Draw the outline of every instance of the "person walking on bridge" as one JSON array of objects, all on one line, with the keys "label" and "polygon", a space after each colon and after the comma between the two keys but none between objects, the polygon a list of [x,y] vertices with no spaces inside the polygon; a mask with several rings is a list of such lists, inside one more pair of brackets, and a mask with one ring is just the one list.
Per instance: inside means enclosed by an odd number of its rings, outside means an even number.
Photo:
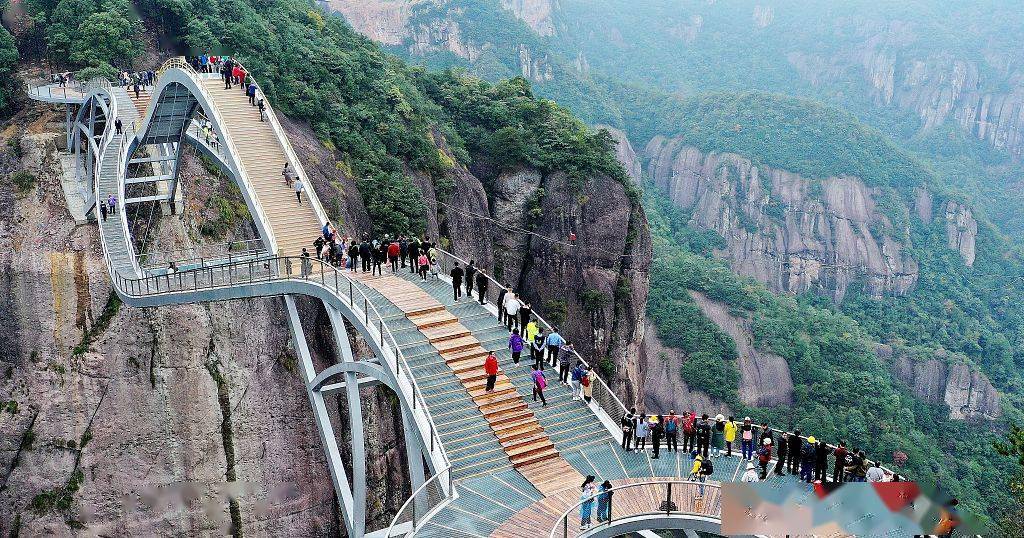
[{"label": "person walking on bridge", "polygon": [[[463,277],[465,273],[458,262],[455,262],[453,268],[450,272],[450,276],[452,280],[454,301],[457,301],[461,298]],[[405,268],[405,260],[404,258],[406,253],[402,253],[402,267]]]},{"label": "person walking on bridge", "polygon": [[250,81],[246,89],[246,93],[248,97],[251,106],[256,106],[256,102],[257,86],[250,76]]},{"label": "person walking on bridge", "polygon": [[475,263],[475,260],[471,260],[467,266],[465,271],[466,281],[466,296],[471,298],[473,289],[475,274],[477,270]]},{"label": "person walking on bridge", "polygon": [[518,365],[520,363],[521,355],[524,345],[524,340],[521,335],[519,330],[515,328],[510,337],[508,346],[512,353],[512,357],[514,364]]},{"label": "person walking on bridge", "polygon": [[398,264],[400,251],[400,247],[396,239],[389,244],[387,248],[388,260],[391,266],[392,273],[397,275],[398,269]]},{"label": "person walking on bridge", "polygon": [[297,177],[295,181],[293,186],[296,197],[299,205],[303,204],[302,203],[302,192],[305,188],[303,183],[301,179]]},{"label": "person walking on bridge", "polygon": [[506,316],[506,312],[504,306],[505,302],[505,298],[509,290],[508,286],[500,286],[498,295],[496,303],[497,309],[498,322],[504,324]]},{"label": "person walking on bridge", "polygon": [[523,299],[522,293],[518,297],[521,305],[519,312],[519,327],[526,332],[528,324],[532,317],[532,311],[531,304]]},{"label": "person walking on bridge", "polygon": [[[548,359],[552,366],[558,365],[559,351],[560,348],[566,341],[560,334],[556,328],[552,328],[546,339],[546,344],[548,352]],[[560,368],[560,373],[559,380],[566,384],[568,380],[568,363],[563,372]]]},{"label": "person walking on bridge", "polygon": [[123,130],[122,123],[120,118],[116,118],[114,123],[115,127],[115,134],[119,135],[122,134]]},{"label": "person walking on bridge", "polygon": [[531,349],[531,354],[535,365],[541,370],[543,370],[546,362],[544,359],[544,354],[546,335],[538,329],[534,334],[534,336],[530,345]]},{"label": "person walking on bridge", "polygon": [[427,274],[430,267],[430,260],[426,253],[422,251],[421,252],[418,258],[418,262],[419,272],[421,277],[421,281],[426,282],[427,280]]},{"label": "person walking on bridge", "polygon": [[522,304],[515,293],[512,291],[508,291],[502,303],[500,303],[501,309],[503,309],[505,313],[506,328],[510,331],[515,330],[519,330],[519,312],[522,306]]},{"label": "person walking on bridge", "polygon": [[260,97],[258,100],[257,105],[260,117],[260,121],[263,122],[265,121],[265,114],[266,106],[264,98]]},{"label": "person walking on bridge", "polygon": [[410,242],[408,248],[408,253],[410,260],[410,272],[414,274],[418,273],[418,261],[421,248],[421,244],[418,237],[414,236]]},{"label": "person walking on bridge", "polygon": [[537,402],[538,396],[542,402],[542,406],[546,406],[546,400],[543,391],[546,387],[546,379],[542,370],[538,369],[537,365],[532,366],[531,378],[533,382],[533,401]]},{"label": "person walking on bridge", "polygon": [[571,377],[570,384],[572,391],[572,400],[576,401],[582,399],[581,388],[581,382],[585,372],[582,361],[578,360],[571,372]]},{"label": "person walking on bridge", "polygon": [[282,171],[282,175],[284,179],[286,184],[289,188],[293,187],[293,182],[295,174],[294,170],[291,166],[289,162],[286,162]]},{"label": "person walking on bridge", "polygon": [[478,268],[475,275],[476,284],[480,305],[486,305],[486,296],[489,285],[489,281],[483,269]]},{"label": "person walking on bridge", "polygon": [[401,268],[405,268],[407,264],[409,252],[408,248],[409,246],[409,241],[404,235],[399,237],[400,254],[401,262]]},{"label": "person walking on bridge", "polygon": [[484,369],[487,376],[485,392],[492,392],[494,388],[498,371],[499,370],[497,358],[492,351],[488,351],[488,354],[485,360]]}]

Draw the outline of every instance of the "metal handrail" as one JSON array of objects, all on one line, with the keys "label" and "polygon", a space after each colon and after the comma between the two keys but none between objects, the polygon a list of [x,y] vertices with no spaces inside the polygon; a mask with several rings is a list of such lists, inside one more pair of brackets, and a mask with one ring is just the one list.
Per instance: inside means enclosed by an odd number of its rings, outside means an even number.
[{"label": "metal handrail", "polygon": [[[677,492],[684,489],[699,490],[704,494],[709,489],[720,490],[720,484],[693,481],[648,481],[613,487],[609,490],[613,495],[609,512],[610,518],[606,521],[600,522],[595,526],[610,525],[614,519],[614,494],[625,490],[654,485],[666,487],[666,497],[656,499],[662,503],[657,509],[647,512],[625,514],[621,517],[651,516],[658,515],[670,516],[675,515],[684,516],[689,515],[711,517],[719,520],[721,516],[711,513],[673,509],[672,492],[673,486],[676,486]],[[575,512],[586,502],[593,502],[596,506],[598,498],[603,494],[601,492],[581,500],[563,512],[549,534],[549,538],[568,537],[569,515]],[[722,496],[718,496],[719,504]],[[594,512],[598,511],[595,505]]]},{"label": "metal handrail", "polygon": [[[210,104],[211,110],[206,111],[208,117],[213,116],[212,120],[215,124],[223,126],[227,125],[215,100],[205,87],[204,78],[182,57],[172,57],[163,63],[156,73],[158,79],[171,69],[177,69],[193,80],[206,101]],[[223,137],[219,137],[219,141],[229,154],[236,157],[232,159],[238,168],[239,179],[249,192],[256,192],[241,160],[238,156],[240,155],[228,131],[226,129]],[[261,204],[254,203],[256,214],[253,218],[259,218],[261,222],[269,222]],[[269,227],[266,231],[270,245],[276,248],[276,239]]]},{"label": "metal handrail", "polygon": [[[408,508],[411,512],[412,530],[408,533],[399,533],[404,534],[415,533],[421,524],[429,520],[429,515],[457,497],[453,486],[452,465],[450,464],[426,481],[415,491],[411,495],[399,509],[388,528],[385,537],[395,536],[393,532],[396,526],[408,522],[402,520]],[[428,487],[439,484],[441,476],[447,476],[448,482],[448,495],[444,494],[444,487],[440,488],[443,496],[433,507],[429,506],[417,524],[417,504],[416,500],[420,493],[425,492]]]},{"label": "metal handrail", "polygon": [[[403,367],[412,389],[414,409],[421,408],[430,428],[430,452],[438,447],[445,463],[450,462],[442,445],[438,431],[422,392],[399,344],[377,307],[355,281],[346,276],[345,272],[321,260],[309,257],[269,255],[216,266],[188,269],[160,275],[147,275],[132,279],[112,271],[112,277],[119,292],[128,297],[142,298],[148,296],[222,288],[270,281],[303,281],[319,285],[334,294],[339,299],[349,304],[354,313],[361,312],[365,325],[369,331],[376,329],[379,334],[379,344],[390,348],[395,357],[395,364],[388,367],[401,374]],[[300,268],[299,272],[292,271],[295,266]],[[347,284],[348,294],[344,291]]]},{"label": "metal handrail", "polygon": [[[261,239],[231,241],[223,243],[207,244],[195,247],[139,253],[140,266],[144,268],[153,268],[173,262],[178,264],[199,262],[201,265],[214,260],[230,259],[236,256],[241,256],[267,253]],[[208,253],[205,255],[200,254],[204,249]]]},{"label": "metal handrail", "polygon": [[266,98],[266,94],[261,87],[252,72],[247,69],[236,57],[231,59],[247,72],[247,76],[252,77],[252,81],[257,87],[259,94],[263,96],[266,107],[265,111],[271,127],[285,152],[287,158],[291,163],[295,170],[297,177],[301,178],[305,183],[306,194],[309,201],[320,221],[321,226],[330,220],[313,188],[309,177],[306,173],[279,121],[273,109]]},{"label": "metal handrail", "polygon": [[[596,369],[573,348],[572,352],[575,359],[583,363],[589,369],[593,388],[593,399],[604,412],[608,415],[611,420],[615,421],[627,411],[625,406],[606,382],[601,378]],[[435,247],[440,255],[448,260],[438,260],[445,274],[450,270],[447,261],[458,261],[464,266],[469,265],[466,260],[446,250]],[[490,284],[487,291],[500,290],[512,291],[502,285],[489,274],[484,273]],[[545,330],[552,331],[554,327],[533,309],[532,315]],[[617,431],[620,436],[622,431]],[[499,304],[498,309],[503,307]]]}]

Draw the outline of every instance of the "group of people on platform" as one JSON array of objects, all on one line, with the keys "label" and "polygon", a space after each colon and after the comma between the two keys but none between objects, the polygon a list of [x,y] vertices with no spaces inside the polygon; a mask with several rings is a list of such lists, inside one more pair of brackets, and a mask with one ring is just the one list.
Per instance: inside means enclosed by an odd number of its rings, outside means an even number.
[{"label": "group of people on platform", "polygon": [[437,254],[436,245],[430,241],[429,237],[420,238],[415,236],[409,237],[404,236],[392,237],[386,234],[378,238],[365,235],[358,241],[350,236],[342,238],[335,227],[328,221],[321,230],[321,234],[312,242],[313,254],[306,248],[302,248],[302,256],[307,258],[314,255],[318,259],[333,266],[355,272],[361,271],[373,275],[383,275],[385,268],[393,274],[408,267],[410,272],[419,275],[422,281],[426,281],[429,275],[438,278]]},{"label": "group of people on platform", "polygon": [[[731,415],[727,418],[720,414],[712,421],[707,414],[697,415],[695,411],[684,412],[680,417],[673,409],[666,415],[647,415],[632,408],[620,418],[623,451],[645,452],[650,438],[653,459],[659,458],[663,441],[667,451],[680,451],[678,438],[682,437],[682,451],[690,454],[694,461],[691,473],[691,479],[702,481],[713,473],[712,458],[732,457],[735,444],[739,441],[739,457],[748,462],[741,481],[747,482],[762,481],[768,478],[769,466],[774,458],[777,462],[771,470],[775,475],[798,474],[802,482],[867,482],[900,481],[899,476],[881,468],[879,463],[868,460],[864,451],[857,448],[848,449],[845,441],[834,447],[812,436],[803,438],[799,429],[791,432],[772,430],[765,421],[758,426],[747,416],[739,423]],[[833,460],[831,477],[827,476],[830,455]]]}]

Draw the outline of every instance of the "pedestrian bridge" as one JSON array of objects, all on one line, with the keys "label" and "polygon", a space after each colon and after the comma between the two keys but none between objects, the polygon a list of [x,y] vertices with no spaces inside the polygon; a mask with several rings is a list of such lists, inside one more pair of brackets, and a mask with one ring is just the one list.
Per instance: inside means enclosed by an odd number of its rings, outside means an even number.
[{"label": "pedestrian bridge", "polygon": [[[551,374],[546,407],[532,400],[528,359],[515,366],[507,349],[508,332],[497,322],[495,308],[470,300],[453,301],[449,280],[420,281],[405,271],[373,277],[344,271],[297,254],[310,244],[328,218],[313,189],[307,189],[300,205],[280,174],[287,161],[302,179],[307,177],[269,102],[265,119],[238,88],[226,89],[219,75],[198,73],[183,59],[173,57],[159,70],[156,84],[138,93],[100,81],[64,88],[52,85],[30,86],[31,98],[68,107],[69,147],[78,160],[81,186],[97,221],[109,274],[118,295],[128,306],[143,307],[273,296],[284,298],[306,388],[349,536],[499,536],[533,538],[540,536],[610,536],[644,528],[681,528],[717,532],[721,510],[718,482],[736,480],[742,472],[739,457],[715,459],[715,473],[706,485],[688,482],[690,457],[665,451],[659,459],[621,449],[617,421],[626,408],[600,377],[594,379],[592,404],[572,400],[570,391]],[[141,265],[124,207],[175,200],[179,163],[185,144],[198,148],[238,184],[265,249],[243,257],[183,261],[174,273]],[[365,529],[366,485],[364,438],[358,388],[368,383],[387,385],[397,396],[403,412],[411,494],[387,529]],[[321,301],[328,312],[339,355],[334,364],[318,371],[310,355],[296,306],[299,296]],[[578,519],[579,486],[586,474],[609,480],[618,488],[611,509],[612,522],[580,531]],[[325,402],[331,396],[348,399],[353,461],[348,475]],[[497,350],[501,369],[495,391],[486,394],[481,364],[488,350]],[[345,325],[353,327],[374,354],[372,359],[356,360]],[[115,212],[106,218],[97,218],[97,203],[115,195]],[[442,250],[442,275],[458,257]],[[492,305],[501,285],[492,281],[489,291]]]}]

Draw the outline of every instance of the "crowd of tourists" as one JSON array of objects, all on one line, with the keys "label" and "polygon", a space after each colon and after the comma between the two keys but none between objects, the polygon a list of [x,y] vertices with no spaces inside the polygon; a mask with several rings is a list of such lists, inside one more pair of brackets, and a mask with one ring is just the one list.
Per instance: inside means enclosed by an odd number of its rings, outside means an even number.
[{"label": "crowd of tourists", "polygon": [[[438,279],[438,253],[435,244],[431,242],[429,237],[403,236],[392,237],[386,234],[376,238],[365,234],[358,240],[350,236],[341,237],[335,226],[328,222],[321,228],[321,233],[312,243],[312,254],[308,248],[303,248],[301,256],[308,258],[315,257],[323,262],[347,271],[369,273],[373,275],[383,275],[385,271],[395,274],[408,268],[409,272],[417,275],[425,282],[429,276]],[[309,275],[304,270],[304,277]]]}]

